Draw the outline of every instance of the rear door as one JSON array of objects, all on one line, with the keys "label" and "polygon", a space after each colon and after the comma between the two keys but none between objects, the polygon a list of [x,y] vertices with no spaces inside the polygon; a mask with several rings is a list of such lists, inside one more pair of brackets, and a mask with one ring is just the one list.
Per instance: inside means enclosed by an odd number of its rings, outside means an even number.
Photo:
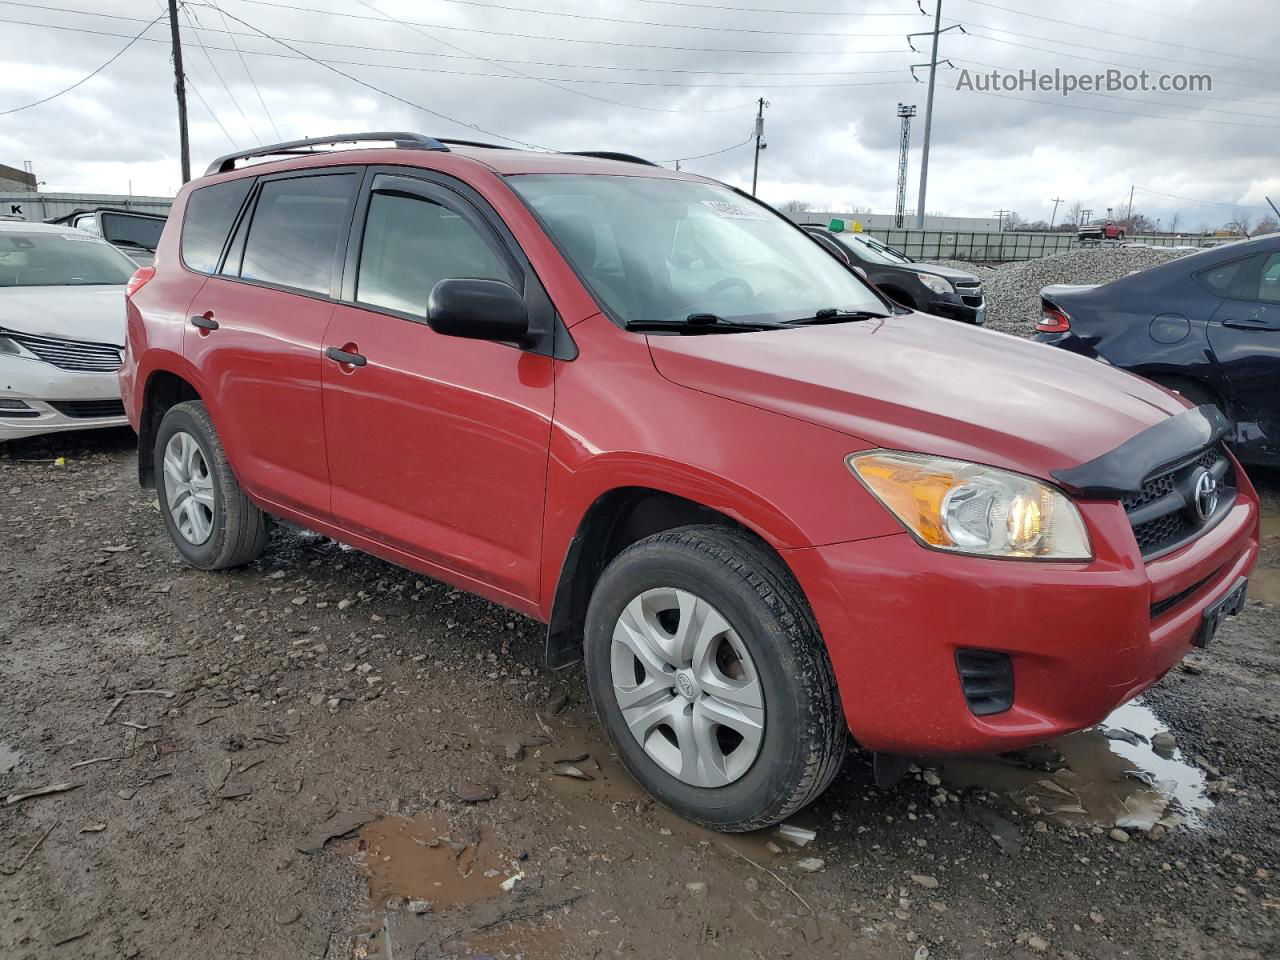
[{"label": "rear door", "polygon": [[1268,461],[1280,461],[1280,252],[1256,255],[1240,266],[1230,294],[1218,308],[1209,327],[1209,340],[1231,397],[1231,414],[1237,423],[1241,441],[1257,441]]},{"label": "rear door", "polygon": [[324,520],[329,516],[329,482],[320,393],[323,335],[331,316],[340,281],[340,267],[361,172],[351,168],[324,168],[261,177],[211,277],[193,302],[184,341],[184,354],[201,372],[212,414],[238,478],[256,498]]},{"label": "rear door", "polygon": [[463,184],[422,171],[372,175],[357,211],[347,263],[344,303],[336,307],[325,344],[364,358],[361,366],[324,359],[324,421],[328,445],[334,521],[346,529],[465,579],[478,593],[536,600],[553,392],[553,359],[499,343],[438,335],[425,324],[427,298],[435,283],[448,277],[504,280],[524,294],[532,315],[552,308],[536,276],[496,214]]}]

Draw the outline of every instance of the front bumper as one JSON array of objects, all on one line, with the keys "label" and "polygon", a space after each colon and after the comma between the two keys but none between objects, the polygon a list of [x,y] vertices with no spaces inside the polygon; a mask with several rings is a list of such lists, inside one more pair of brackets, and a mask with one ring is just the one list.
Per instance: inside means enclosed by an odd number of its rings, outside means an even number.
[{"label": "front bumper", "polygon": [[980,326],[985,324],[985,299],[980,297],[962,297],[958,295],[946,295],[929,301],[925,312],[945,318]]},{"label": "front bumper", "polygon": [[92,415],[120,399],[120,388],[117,373],[85,373],[65,371],[46,363],[25,358],[0,357],[0,400],[21,401],[25,408],[0,409],[0,442],[59,431],[82,430],[127,425],[128,421],[122,411],[105,416]]},{"label": "front bumper", "polygon": [[[1177,552],[1144,565],[1123,507],[1117,501],[1080,503],[1093,539],[1095,559],[1085,564],[1003,560],[950,555],[922,547],[907,534],[790,551],[785,556],[810,599],[834,667],[849,728],[865,749],[924,755],[1002,752],[1094,725],[1163,676],[1191,649],[1204,610],[1252,570],[1259,550],[1259,510],[1256,496],[1242,475],[1236,503],[1220,524]],[[978,717],[970,709],[959,680],[955,653],[966,648],[1007,653],[1013,665],[1014,699],[1010,710]],[[1177,601],[1153,614],[1153,605],[1173,598]]]}]

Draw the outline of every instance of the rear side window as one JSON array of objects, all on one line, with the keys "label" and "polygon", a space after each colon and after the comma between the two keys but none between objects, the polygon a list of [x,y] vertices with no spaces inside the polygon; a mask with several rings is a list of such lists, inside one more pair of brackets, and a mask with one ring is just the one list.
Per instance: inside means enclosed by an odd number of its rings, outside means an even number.
[{"label": "rear side window", "polygon": [[510,267],[475,226],[449,208],[424,198],[374,192],[370,202],[360,260],[356,297],[358,302],[425,317],[428,295],[439,280],[453,278],[492,279],[518,285]]},{"label": "rear side window", "polygon": [[1255,258],[1243,258],[1234,261],[1201,271],[1195,274],[1196,280],[1207,290],[1216,296],[1225,298],[1230,296],[1238,281]]},{"label": "rear side window", "polygon": [[1273,303],[1280,303],[1280,254],[1272,254],[1263,265],[1260,278],[1257,299],[1264,302]]},{"label": "rear side window", "polygon": [[247,236],[240,275],[244,278],[326,295],[330,292],[339,246],[349,214],[348,210],[357,180],[355,174],[332,174],[267,181],[261,187]]},{"label": "rear side window", "polygon": [[193,271],[209,274],[214,272],[228,233],[253,183],[252,178],[243,178],[196,189],[189,197],[184,217],[181,238],[181,256],[186,266]]}]

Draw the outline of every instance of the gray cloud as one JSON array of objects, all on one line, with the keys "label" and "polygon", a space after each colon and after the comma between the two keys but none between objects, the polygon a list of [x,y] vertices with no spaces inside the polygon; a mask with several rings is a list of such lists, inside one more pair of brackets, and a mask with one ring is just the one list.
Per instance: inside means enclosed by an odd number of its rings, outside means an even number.
[{"label": "gray cloud", "polygon": [[[823,208],[860,204],[891,210],[896,173],[898,101],[919,104],[911,161],[910,201],[913,207],[926,89],[906,69],[928,55],[910,52],[903,37],[930,25],[911,0],[878,0],[857,5],[858,16],[747,13],[632,0],[492,0],[501,5],[623,19],[709,26],[708,30],[600,22],[458,3],[374,0],[384,13],[435,25],[413,29],[377,18],[360,0],[279,0],[322,12],[293,11],[243,0],[223,0],[223,10],[315,57],[342,62],[336,68],[415,103],[518,140],[566,149],[618,149],[664,160],[718,151],[749,137],[756,97],[769,99],[760,193],[775,203],[798,198]],[[995,6],[1103,28],[1128,38],[1041,21],[968,0],[944,0],[945,21],[970,24],[972,35],[947,34],[941,53],[972,69],[1102,70],[1109,59],[1158,71],[1211,73],[1214,99],[1190,94],[1125,94],[1141,102],[1084,95],[1016,94],[1036,102],[955,90],[955,72],[939,75],[930,181],[929,211],[986,216],[998,206],[1030,218],[1047,217],[1055,195],[1101,210],[1127,198],[1130,184],[1189,198],[1261,204],[1264,192],[1280,193],[1273,163],[1280,137],[1280,68],[1274,61],[1274,41],[1256,33],[1256,25],[1272,22],[1266,0],[1214,3],[1167,0],[1160,13],[1095,0],[1066,5],[999,0]],[[147,39],[77,90],[42,106],[0,118],[0,163],[32,160],[49,190],[168,193],[178,184],[176,123],[167,43]],[[303,59],[208,6],[192,5],[183,21],[187,71],[195,88],[240,146],[276,137],[232,42],[238,45],[283,138],[350,130],[399,128],[484,140],[488,136],[397,102]],[[53,29],[57,26],[130,36],[162,8],[157,0],[56,0],[62,6],[139,21],[0,3],[0,18],[45,24],[41,27],[0,23],[8,40],[0,111],[38,98],[75,81],[121,48],[123,37]],[[194,93],[190,96],[194,169],[233,147]],[[1139,193],[1134,206],[1155,217],[1181,210],[1184,225],[1221,224],[1233,211]],[[750,183],[751,149],[747,146],[685,166],[740,185]],[[840,8],[839,0],[736,0],[748,7]],[[450,29],[443,26],[534,35],[544,40]],[[1134,116],[1142,113],[1197,118],[1201,123]],[[145,36],[167,41],[163,20]],[[806,32],[815,36],[741,32],[748,30]],[[513,71],[548,78],[546,84],[511,75]],[[626,82],[575,83],[575,78]]]}]

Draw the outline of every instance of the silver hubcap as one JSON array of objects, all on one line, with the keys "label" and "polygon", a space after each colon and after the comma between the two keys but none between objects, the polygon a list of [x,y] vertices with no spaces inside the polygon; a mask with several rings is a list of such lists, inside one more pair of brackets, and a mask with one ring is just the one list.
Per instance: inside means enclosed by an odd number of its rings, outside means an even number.
[{"label": "silver hubcap", "polygon": [[748,771],[760,751],[765,727],[765,703],[758,673],[744,644],[725,618],[705,600],[681,589],[659,588],[640,594],[627,605],[614,628],[611,650],[611,674],[614,694],[630,732],[654,762],[682,782],[701,787],[720,787],[736,781]]},{"label": "silver hubcap", "polygon": [[181,536],[190,543],[198,545],[207,541],[212,532],[215,513],[215,504],[212,479],[204,454],[195,438],[190,434],[180,431],[173,435],[166,446],[163,464],[168,509]]}]

